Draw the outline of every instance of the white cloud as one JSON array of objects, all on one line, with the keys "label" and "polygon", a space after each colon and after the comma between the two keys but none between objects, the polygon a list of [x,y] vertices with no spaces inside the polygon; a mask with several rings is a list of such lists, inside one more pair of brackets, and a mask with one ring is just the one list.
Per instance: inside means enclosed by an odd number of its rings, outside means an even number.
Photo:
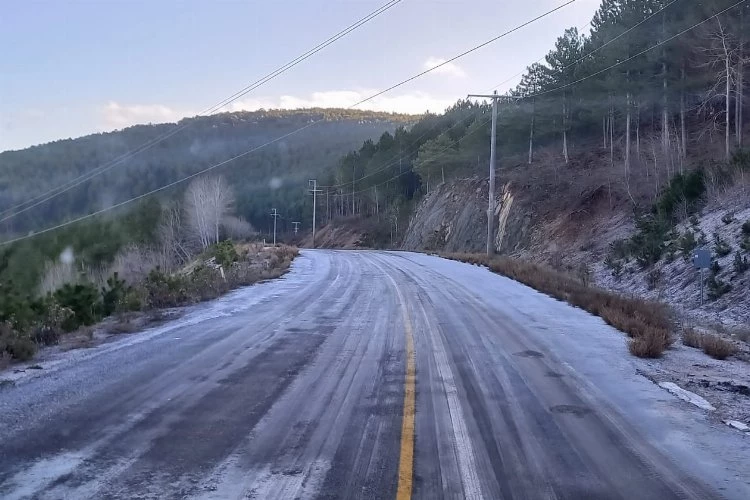
[{"label": "white cloud", "polygon": [[161,104],[156,104],[146,105],[142,104],[128,105],[122,105],[114,101],[109,101],[106,105],[101,107],[100,111],[103,122],[103,128],[108,130],[126,127],[131,125],[147,123],[154,123],[175,122],[184,117],[195,114],[185,110],[177,110]]},{"label": "white cloud", "polygon": [[[227,106],[226,111],[269,109],[277,108],[288,109],[322,107],[346,108],[376,93],[377,90],[361,89],[363,90],[339,90],[314,92],[308,96],[301,96],[283,95],[277,98],[255,98],[237,101]],[[424,92],[416,91],[397,95],[385,95],[379,96],[358,106],[357,109],[365,109],[377,111],[409,113],[413,114],[422,113],[428,110],[434,112],[441,112],[454,103],[457,98],[437,98]]]},{"label": "white cloud", "polygon": [[[260,109],[339,108],[347,108],[379,91],[371,89],[362,89],[358,90],[335,90],[314,92],[306,96],[284,95],[276,97],[262,97],[239,100],[225,106],[221,111],[252,111]],[[162,104],[149,104],[124,105],[110,100],[106,105],[99,108],[101,121],[100,130],[107,131],[118,129],[137,124],[175,122],[187,116],[196,116],[195,112],[175,109]],[[426,111],[441,112],[454,103],[457,98],[437,98],[425,92],[416,91],[402,94],[379,96],[360,105],[356,109],[414,114],[420,114]]]},{"label": "white cloud", "polygon": [[[467,75],[463,68],[452,62],[443,65],[433,71],[433,73],[461,78],[465,78]],[[446,62],[446,59],[434,57],[429,57],[423,64],[423,69],[430,69]]]}]

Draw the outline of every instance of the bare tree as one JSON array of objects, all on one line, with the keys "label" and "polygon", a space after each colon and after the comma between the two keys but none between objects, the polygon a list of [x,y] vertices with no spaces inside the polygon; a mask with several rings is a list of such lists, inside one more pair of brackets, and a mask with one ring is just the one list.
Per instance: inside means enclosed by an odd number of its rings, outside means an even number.
[{"label": "bare tree", "polygon": [[223,218],[221,224],[225,232],[226,236],[234,240],[241,240],[249,238],[253,236],[257,233],[251,224],[244,219],[239,217],[228,215]]},{"label": "bare tree", "polygon": [[182,222],[182,211],[178,203],[176,202],[163,208],[157,232],[162,251],[170,263],[184,263],[190,259],[190,255],[186,239],[186,232]]},{"label": "bare tree", "polygon": [[230,188],[223,177],[219,176],[201,177],[194,180],[188,187],[185,194],[185,211],[187,218],[187,224],[193,238],[204,248],[219,241],[221,224],[223,218],[230,210],[234,202],[234,198]]},{"label": "bare tree", "polygon": [[[732,85],[735,77],[734,70],[738,65],[734,63],[738,59],[739,49],[739,44],[719,18],[717,17],[715,27],[708,30],[703,34],[708,44],[700,50],[707,59],[703,66],[717,68],[715,82],[707,92],[702,111],[712,111],[708,107],[715,101],[721,99],[723,103],[725,146],[725,159],[729,161],[731,150],[731,107]],[[719,114],[711,113],[715,127],[719,118]]]}]

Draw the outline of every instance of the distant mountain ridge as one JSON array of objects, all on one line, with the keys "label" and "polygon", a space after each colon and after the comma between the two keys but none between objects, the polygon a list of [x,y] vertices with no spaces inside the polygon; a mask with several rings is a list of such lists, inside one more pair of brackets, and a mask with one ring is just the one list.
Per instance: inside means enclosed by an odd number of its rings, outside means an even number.
[{"label": "distant mountain ridge", "polygon": [[343,155],[369,139],[377,139],[382,133],[415,122],[417,117],[411,115],[355,110],[310,108],[312,109],[243,111],[181,119],[178,123],[138,125],[115,131],[56,141],[24,149],[0,153],[0,210],[5,210],[109,163],[124,154],[179,128],[184,129],[75,188],[1,224],[0,233],[17,234],[31,231],[112,205],[172,182],[291,133],[307,125],[314,124],[255,152],[233,161],[216,170],[228,178],[236,190],[238,213],[256,223],[260,223],[272,202],[287,212],[301,211],[304,199],[299,192],[309,179],[333,168]]}]

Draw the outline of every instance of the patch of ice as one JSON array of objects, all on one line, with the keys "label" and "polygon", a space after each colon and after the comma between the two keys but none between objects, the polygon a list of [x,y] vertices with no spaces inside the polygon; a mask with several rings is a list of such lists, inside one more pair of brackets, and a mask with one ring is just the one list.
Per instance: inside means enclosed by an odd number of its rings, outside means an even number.
[{"label": "patch of ice", "polygon": [[706,400],[700,396],[684,389],[672,382],[660,382],[658,385],[683,400],[693,404],[698,407],[709,411],[715,410],[715,408]]},{"label": "patch of ice", "polygon": [[726,424],[736,429],[744,432],[749,431],[750,431],[750,426],[742,422],[734,420],[726,420],[725,423]]}]

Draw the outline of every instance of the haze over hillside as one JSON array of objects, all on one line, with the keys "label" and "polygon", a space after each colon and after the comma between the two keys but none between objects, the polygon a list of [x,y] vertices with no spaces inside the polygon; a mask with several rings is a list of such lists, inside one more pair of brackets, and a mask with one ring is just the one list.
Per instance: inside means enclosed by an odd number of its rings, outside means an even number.
[{"label": "haze over hillside", "polygon": [[[277,205],[296,217],[301,216],[307,203],[304,194],[308,180],[336,166],[341,156],[365,140],[379,138],[382,133],[413,121],[413,116],[387,113],[333,109],[307,109],[303,110],[267,110],[227,113],[206,117],[185,118],[176,124],[138,125],[118,131],[58,141],[21,150],[0,153],[0,209],[4,210],[94,172],[104,166],[107,171],[3,223],[0,231],[9,234],[41,229],[52,224],[110,206],[168,184],[201,170],[257,148],[269,142],[273,143],[227,164],[215,172],[228,176],[236,192],[238,214],[259,226],[264,226],[270,206]],[[155,140],[164,134],[167,138],[118,163],[111,164],[123,155]],[[175,188],[180,193],[183,185]]]}]

